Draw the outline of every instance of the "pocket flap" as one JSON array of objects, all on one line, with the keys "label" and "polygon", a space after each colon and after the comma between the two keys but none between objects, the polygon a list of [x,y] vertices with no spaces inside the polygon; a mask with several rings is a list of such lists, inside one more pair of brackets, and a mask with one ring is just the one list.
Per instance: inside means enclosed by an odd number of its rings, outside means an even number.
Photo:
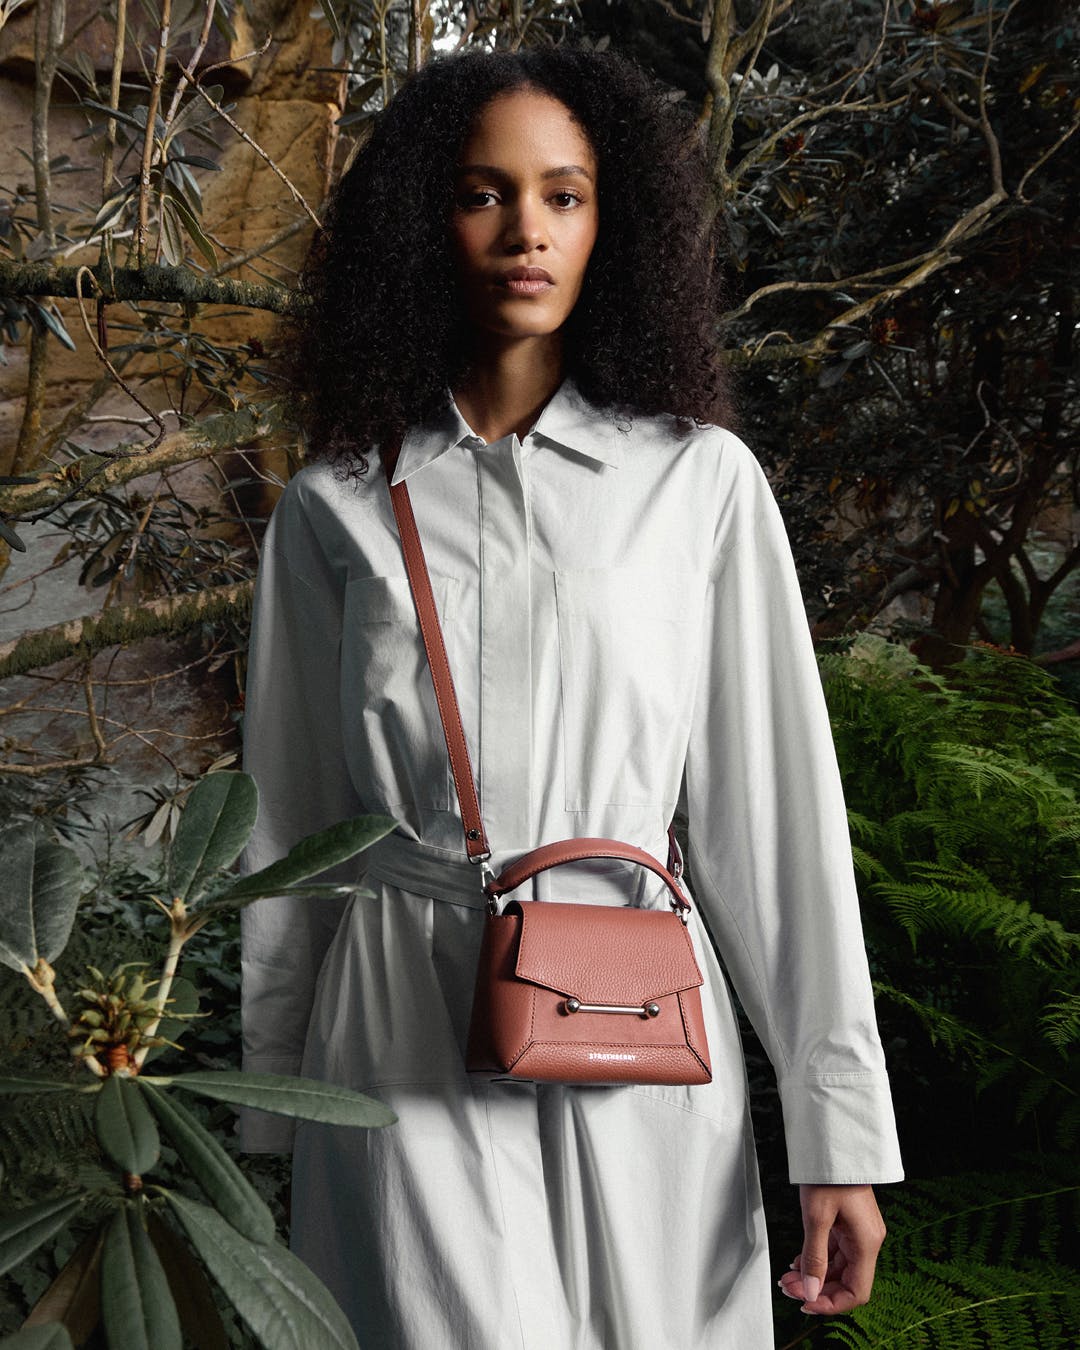
[{"label": "pocket flap", "polygon": [[517,977],[589,1003],[635,1005],[703,984],[688,930],[674,912],[619,906],[572,904],[542,901],[513,902],[507,908],[522,915],[522,926],[516,968]]}]

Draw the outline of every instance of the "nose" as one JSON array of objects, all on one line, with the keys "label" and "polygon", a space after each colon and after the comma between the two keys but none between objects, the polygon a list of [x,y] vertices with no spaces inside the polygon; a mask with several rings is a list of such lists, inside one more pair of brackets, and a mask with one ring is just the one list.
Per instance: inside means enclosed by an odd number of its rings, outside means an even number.
[{"label": "nose", "polygon": [[548,243],[546,224],[542,216],[543,204],[523,194],[517,200],[509,214],[504,233],[504,240],[508,251],[528,253],[536,249],[545,249]]}]

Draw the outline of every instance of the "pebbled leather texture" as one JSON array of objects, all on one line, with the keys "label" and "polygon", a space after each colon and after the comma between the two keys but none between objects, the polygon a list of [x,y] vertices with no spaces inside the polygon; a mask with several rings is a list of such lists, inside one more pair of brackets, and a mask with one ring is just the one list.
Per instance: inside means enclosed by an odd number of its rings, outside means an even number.
[{"label": "pebbled leather texture", "polygon": [[[466,1060],[468,1070],[535,1080],[576,1083],[702,1084],[712,1080],[699,991],[702,982],[689,934],[677,915],[671,912],[548,902],[511,902],[503,914],[488,917],[480,955]],[[568,994],[584,1003],[659,1004],[657,1017],[588,1012],[566,1013]]]}]

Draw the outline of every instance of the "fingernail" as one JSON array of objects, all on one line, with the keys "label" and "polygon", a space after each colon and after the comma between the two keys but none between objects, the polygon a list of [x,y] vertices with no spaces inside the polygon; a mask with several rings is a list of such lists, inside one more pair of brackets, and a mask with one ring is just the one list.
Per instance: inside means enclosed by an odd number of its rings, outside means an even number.
[{"label": "fingernail", "polygon": [[810,1303],[816,1300],[820,1293],[822,1283],[819,1277],[804,1277],[803,1283],[806,1294],[806,1302]]}]

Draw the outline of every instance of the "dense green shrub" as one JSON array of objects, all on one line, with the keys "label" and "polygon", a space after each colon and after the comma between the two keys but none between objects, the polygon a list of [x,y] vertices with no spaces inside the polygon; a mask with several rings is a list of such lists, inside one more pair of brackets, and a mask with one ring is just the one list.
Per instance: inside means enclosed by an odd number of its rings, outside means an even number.
[{"label": "dense green shrub", "polygon": [[[866,927],[883,1020],[898,1035],[890,1056],[899,1101],[912,1119],[934,1107],[941,1128],[908,1132],[907,1150],[921,1170],[948,1170],[950,1138],[971,1166],[971,1149],[1065,1146],[1074,1138],[1080,1114],[1080,1079],[1067,1054],[1080,1032],[1077,878],[1080,868],[1080,715],[1057,691],[1050,675],[1028,660],[987,647],[970,649],[964,662],[935,674],[903,647],[864,635],[821,661],[849,810]],[[974,1092],[980,1093],[981,1138],[967,1138]],[[919,1026],[939,1053],[928,1056]],[[962,1112],[959,1119],[947,1120],[949,1104]]]}]

